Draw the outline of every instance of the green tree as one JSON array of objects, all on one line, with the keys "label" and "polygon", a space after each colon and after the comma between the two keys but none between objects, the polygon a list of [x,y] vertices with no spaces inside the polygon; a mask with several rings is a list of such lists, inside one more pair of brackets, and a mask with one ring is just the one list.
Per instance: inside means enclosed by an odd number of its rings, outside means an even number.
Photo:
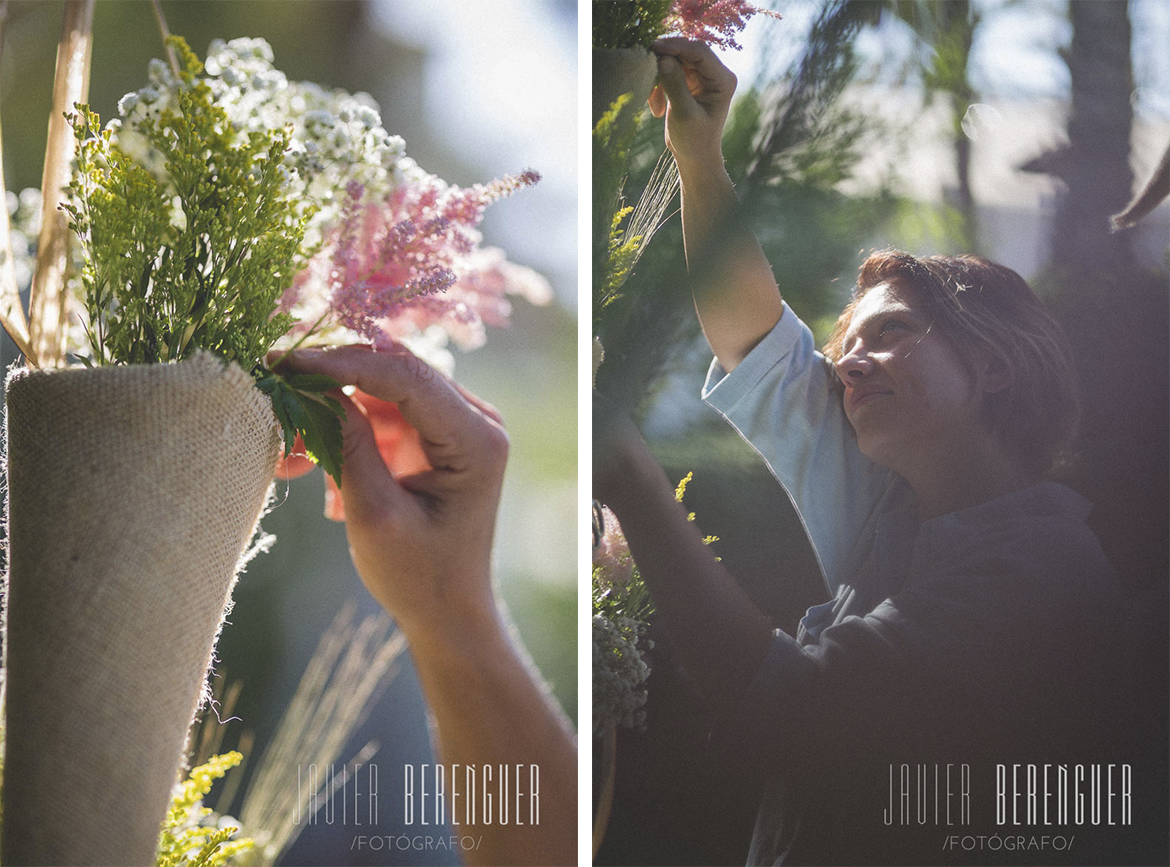
[{"label": "green tree", "polygon": [[912,28],[920,44],[918,59],[927,100],[938,97],[946,101],[950,124],[950,143],[953,151],[958,185],[955,206],[962,219],[965,248],[973,252],[979,250],[977,216],[971,185],[971,141],[964,129],[964,121],[970,106],[978,100],[978,95],[970,82],[969,69],[974,35],[981,21],[980,11],[967,0],[951,0],[945,3],[934,0],[890,0],[894,13]]}]

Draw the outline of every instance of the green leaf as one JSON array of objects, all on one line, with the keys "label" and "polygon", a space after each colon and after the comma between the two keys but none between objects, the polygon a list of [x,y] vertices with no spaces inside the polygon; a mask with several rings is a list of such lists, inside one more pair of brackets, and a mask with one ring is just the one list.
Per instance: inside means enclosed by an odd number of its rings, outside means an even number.
[{"label": "green leaf", "polygon": [[341,425],[344,409],[338,401],[321,393],[341,385],[329,377],[304,374],[296,374],[288,378],[276,373],[264,371],[257,381],[257,387],[271,398],[274,412],[281,425],[285,440],[285,457],[290,454],[296,435],[300,435],[309,457],[320,466],[340,485],[343,441]]},{"label": "green leaf", "polygon": [[275,374],[268,373],[257,380],[256,385],[258,389],[269,396],[272,401],[274,413],[282,428],[282,434],[284,442],[284,457],[288,457],[291,453],[297,434],[297,429],[289,415],[282,411],[281,399],[277,396],[279,391],[287,387],[286,383]]},{"label": "green leaf", "polygon": [[287,378],[289,385],[296,390],[304,392],[323,392],[341,387],[340,383],[331,377],[323,375],[305,374],[295,374]]}]

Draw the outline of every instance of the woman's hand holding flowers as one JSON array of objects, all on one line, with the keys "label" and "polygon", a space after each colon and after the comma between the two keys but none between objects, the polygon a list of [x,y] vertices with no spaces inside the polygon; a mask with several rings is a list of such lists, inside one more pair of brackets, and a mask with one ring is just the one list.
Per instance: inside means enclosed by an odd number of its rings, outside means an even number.
[{"label": "woman's hand holding flowers", "polygon": [[659,83],[652,92],[648,102],[654,117],[666,117],[666,142],[682,172],[693,165],[722,167],[721,138],[736,85],[736,77],[705,43],[679,38],[664,38],[656,41],[652,47],[658,58]]},{"label": "woman's hand holding flowers", "polygon": [[500,414],[404,350],[376,351],[364,346],[348,346],[332,350],[297,350],[285,362],[296,372],[326,375],[359,389],[353,397],[339,396],[346,411],[340,511],[333,505],[331,517],[344,518],[354,563],[372,595],[397,619],[405,631],[439,626],[463,615],[477,616],[494,609],[489,566],[492,538],[508,445]]}]

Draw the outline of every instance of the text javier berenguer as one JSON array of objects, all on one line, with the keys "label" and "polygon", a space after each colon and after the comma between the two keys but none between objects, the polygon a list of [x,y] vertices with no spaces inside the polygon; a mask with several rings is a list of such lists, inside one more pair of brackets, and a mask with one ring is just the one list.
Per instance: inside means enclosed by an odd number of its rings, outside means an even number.
[{"label": "text javier berenguer", "polygon": [[972,805],[977,809],[994,805],[995,824],[1006,826],[1132,825],[1132,767],[1128,764],[996,764],[993,774],[979,774],[978,779],[987,781],[984,788],[974,781],[970,764],[905,764],[889,764],[889,800],[882,813],[885,825],[971,825]]}]

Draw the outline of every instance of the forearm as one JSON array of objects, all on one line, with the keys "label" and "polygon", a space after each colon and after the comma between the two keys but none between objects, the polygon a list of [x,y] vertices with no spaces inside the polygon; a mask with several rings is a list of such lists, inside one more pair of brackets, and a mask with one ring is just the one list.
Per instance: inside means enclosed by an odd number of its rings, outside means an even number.
[{"label": "forearm", "polygon": [[[457,613],[438,626],[405,628],[418,674],[432,717],[433,736],[440,762],[452,771],[447,797],[452,819],[460,834],[476,838],[477,846],[462,853],[467,864],[504,865],[555,865],[576,863],[577,789],[576,749],[570,724],[541,683],[529,659],[512,640],[501,613],[493,607],[466,614]],[[468,768],[475,768],[476,795],[464,791]],[[489,816],[486,798],[489,792],[495,802]]]},{"label": "forearm", "polygon": [[696,309],[707,340],[724,370],[731,371],[778,321],[782,311],[781,295],[770,266],[757,239],[745,219],[731,180],[722,165],[722,159],[710,156],[700,161],[680,166],[682,185],[682,216],[685,248]]},{"label": "forearm", "polygon": [[771,644],[772,632],[769,620],[752,602],[714,556],[694,524],[688,521],[683,507],[675,501],[672,485],[647,450],[626,457],[621,474],[626,481],[606,501],[619,519],[633,557],[686,668],[706,697],[717,706],[736,700],[752,678]]}]

